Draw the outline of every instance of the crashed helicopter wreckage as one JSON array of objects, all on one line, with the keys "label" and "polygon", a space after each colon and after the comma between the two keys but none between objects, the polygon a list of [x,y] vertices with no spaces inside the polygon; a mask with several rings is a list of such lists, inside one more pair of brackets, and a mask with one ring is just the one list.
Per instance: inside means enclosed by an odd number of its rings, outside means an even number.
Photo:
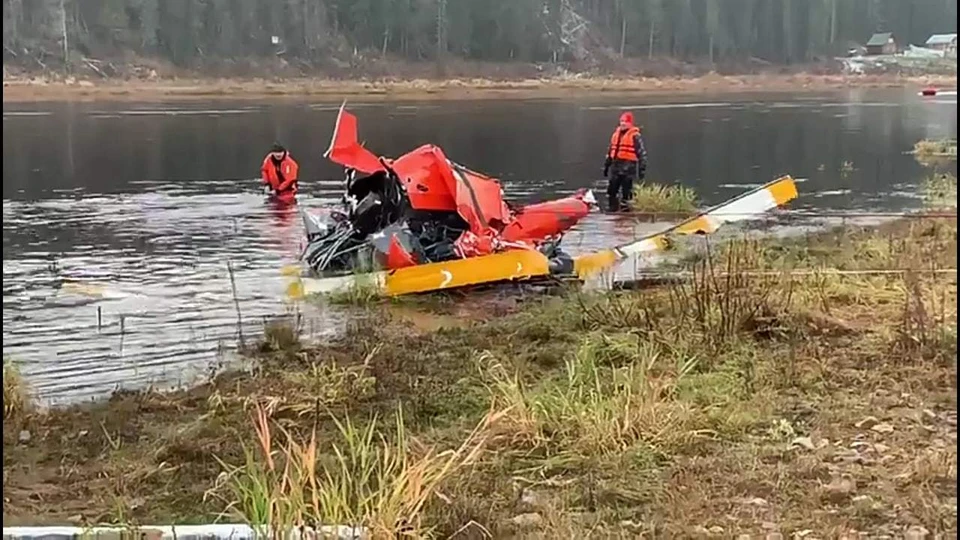
[{"label": "crashed helicopter wreckage", "polygon": [[329,149],[324,156],[347,169],[342,211],[331,212],[325,221],[302,210],[307,242],[300,257],[315,277],[299,277],[287,288],[290,297],[347,290],[353,287],[370,287],[382,295],[393,296],[497,282],[555,276],[575,276],[582,279],[611,267],[631,256],[666,248],[669,234],[710,234],[725,222],[749,219],[784,204],[797,196],[794,180],[787,175],[666,230],[617,247],[574,258],[559,249],[563,234],[587,215],[596,202],[591,190],[582,190],[567,198],[519,207],[505,201],[498,181],[452,162],[435,145],[424,145],[394,160],[375,156],[358,142],[356,118],[341,106]]},{"label": "crashed helicopter wreckage", "polygon": [[573,271],[573,259],[558,248],[562,234],[585,216],[597,202],[590,190],[581,190],[569,197],[525,206],[517,206],[506,201],[500,183],[496,180],[451,161],[434,145],[424,145],[396,159],[377,157],[357,142],[357,119],[341,106],[329,149],[324,156],[346,169],[346,187],[342,202],[342,210],[330,212],[326,220],[302,211],[307,239],[301,258],[316,276],[352,275],[359,269],[375,267],[393,271],[433,263],[472,259],[510,251],[533,250],[547,258],[554,272],[568,273]]}]

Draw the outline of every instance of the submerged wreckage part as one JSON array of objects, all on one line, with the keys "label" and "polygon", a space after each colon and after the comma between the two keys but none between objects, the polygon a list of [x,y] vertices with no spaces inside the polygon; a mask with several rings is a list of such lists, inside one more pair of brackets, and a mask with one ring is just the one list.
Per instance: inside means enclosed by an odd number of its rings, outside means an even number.
[{"label": "submerged wreckage part", "polygon": [[754,219],[768,211],[784,205],[799,196],[795,182],[791,176],[785,175],[765,185],[738,196],[664,231],[647,236],[636,241],[609,249],[581,256],[575,259],[575,270],[578,277],[583,279],[614,266],[619,262],[631,256],[665,249],[669,244],[668,235],[712,234],[725,223]]}]

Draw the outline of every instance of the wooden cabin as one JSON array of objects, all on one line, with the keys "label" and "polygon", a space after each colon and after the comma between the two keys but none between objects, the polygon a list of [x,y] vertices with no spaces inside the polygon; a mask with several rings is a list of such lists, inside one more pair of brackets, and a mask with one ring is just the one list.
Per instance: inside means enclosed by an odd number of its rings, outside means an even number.
[{"label": "wooden cabin", "polygon": [[900,50],[893,33],[889,32],[883,33],[876,33],[872,35],[870,39],[866,44],[866,55],[890,55],[895,54]]}]

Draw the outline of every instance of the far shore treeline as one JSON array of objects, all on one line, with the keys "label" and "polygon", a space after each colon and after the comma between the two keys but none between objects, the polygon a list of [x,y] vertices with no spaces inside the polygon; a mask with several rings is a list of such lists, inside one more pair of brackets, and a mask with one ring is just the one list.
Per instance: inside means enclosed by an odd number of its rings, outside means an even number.
[{"label": "far shore treeline", "polygon": [[394,67],[416,62],[562,63],[573,66],[614,67],[619,63],[682,60],[759,66],[812,63],[846,52],[853,43],[864,44],[875,31],[893,31],[900,44],[921,44],[934,32],[956,32],[957,4],[956,0],[3,0],[4,65],[31,70],[60,69],[67,57],[71,66],[93,65],[107,77],[112,66],[146,59],[181,68],[247,66],[255,59],[282,60],[288,65],[318,70],[359,69],[377,62]]}]

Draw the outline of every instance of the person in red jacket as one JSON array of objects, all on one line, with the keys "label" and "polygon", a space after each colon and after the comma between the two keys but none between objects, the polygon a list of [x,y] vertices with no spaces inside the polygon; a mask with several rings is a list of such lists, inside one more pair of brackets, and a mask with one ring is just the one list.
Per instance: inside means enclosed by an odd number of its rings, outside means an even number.
[{"label": "person in red jacket", "polygon": [[263,161],[261,168],[261,179],[268,192],[279,199],[292,200],[297,192],[298,174],[298,164],[284,147],[275,142],[270,151]]},{"label": "person in red jacket", "polygon": [[605,178],[609,175],[609,182],[607,191],[609,204],[609,210],[615,212],[621,210],[629,209],[629,203],[633,195],[633,178],[644,180],[647,163],[647,154],[641,131],[633,122],[633,114],[625,111],[620,117],[619,125],[614,131],[611,137],[604,165],[603,173]]}]

